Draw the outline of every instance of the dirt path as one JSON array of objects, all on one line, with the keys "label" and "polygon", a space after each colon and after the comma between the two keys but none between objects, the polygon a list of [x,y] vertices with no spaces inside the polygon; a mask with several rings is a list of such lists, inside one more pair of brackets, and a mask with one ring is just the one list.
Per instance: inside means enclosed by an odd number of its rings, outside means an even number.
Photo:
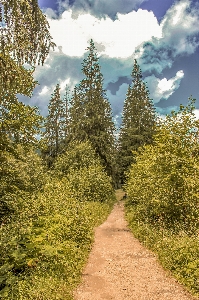
[{"label": "dirt path", "polygon": [[188,294],[178,283],[165,272],[159,264],[153,253],[145,249],[134,236],[130,233],[124,218],[124,212],[123,205],[121,202],[116,205],[106,221],[95,230],[95,241],[89,257],[88,263],[83,273],[82,283],[75,292],[74,296],[76,300],[126,300],[187,300],[195,299]]}]

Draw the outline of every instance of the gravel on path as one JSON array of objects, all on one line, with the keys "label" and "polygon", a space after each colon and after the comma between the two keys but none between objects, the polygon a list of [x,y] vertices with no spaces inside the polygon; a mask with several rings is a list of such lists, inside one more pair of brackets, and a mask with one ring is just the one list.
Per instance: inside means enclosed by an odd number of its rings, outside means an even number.
[{"label": "gravel on path", "polygon": [[195,300],[183,287],[162,268],[154,254],[142,246],[138,240],[134,237],[128,228],[127,223],[124,218],[124,207],[121,201],[117,203],[106,221],[95,230],[95,241],[86,266],[82,276],[82,282],[74,293],[75,300],[128,300]]}]

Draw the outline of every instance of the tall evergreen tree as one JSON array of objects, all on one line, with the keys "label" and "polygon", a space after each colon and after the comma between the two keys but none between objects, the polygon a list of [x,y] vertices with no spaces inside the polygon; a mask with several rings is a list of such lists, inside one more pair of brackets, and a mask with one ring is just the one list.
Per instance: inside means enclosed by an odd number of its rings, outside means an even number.
[{"label": "tall evergreen tree", "polygon": [[61,150],[60,148],[64,138],[64,132],[63,111],[63,100],[61,99],[60,92],[60,88],[59,84],[57,84],[55,89],[49,102],[48,109],[48,115],[46,118],[44,126],[45,126],[45,130],[43,134],[43,139],[44,145],[43,154],[47,162],[49,167],[51,166],[54,160],[60,152]]},{"label": "tall evergreen tree", "polygon": [[149,97],[149,92],[145,84],[142,79],[142,73],[140,68],[136,60],[134,60],[134,65],[132,73],[132,85],[129,86],[124,104],[122,115],[122,122],[120,130],[119,141],[119,171],[122,182],[124,182],[125,178],[125,171],[127,171],[129,167],[134,160],[132,151],[137,151],[139,147],[144,145],[152,143],[155,121],[155,110],[152,101]]},{"label": "tall evergreen tree", "polygon": [[69,127],[69,114],[70,96],[68,86],[66,85],[65,93],[64,97],[62,101],[61,110],[61,116],[60,125],[62,129],[63,133],[63,143],[62,147],[65,149],[68,143]]},{"label": "tall evergreen tree", "polygon": [[70,124],[71,136],[73,140],[83,141],[87,139],[90,141],[93,147],[99,155],[109,175],[113,175],[113,171],[115,147],[115,139],[114,135],[115,127],[112,118],[112,114],[110,104],[107,98],[105,90],[103,88],[103,76],[100,69],[99,61],[93,41],[91,39],[90,46],[86,49],[89,51],[88,56],[82,63],[82,71],[85,77],[75,89],[72,100],[72,105],[70,111]]}]

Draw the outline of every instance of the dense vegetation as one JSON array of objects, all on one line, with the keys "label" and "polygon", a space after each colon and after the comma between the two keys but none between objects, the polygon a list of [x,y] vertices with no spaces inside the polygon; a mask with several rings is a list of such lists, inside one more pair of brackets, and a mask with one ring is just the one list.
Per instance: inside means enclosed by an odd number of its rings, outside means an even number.
[{"label": "dense vegetation", "polygon": [[[5,186],[4,200],[6,200],[6,214],[2,215],[1,226],[1,289],[0,296],[4,299],[71,299],[71,290],[78,281],[93,238],[93,228],[102,222],[107,216],[114,202],[114,194],[111,184],[100,163],[100,159],[95,157],[95,153],[87,142],[75,145],[58,159],[53,172],[46,173],[46,169],[42,165],[41,159],[34,152],[30,151],[23,157],[22,149],[18,150],[19,156],[18,160],[11,155],[7,160],[6,177],[2,176],[1,187]],[[10,177],[12,181],[7,180],[8,171]],[[66,172],[65,167],[69,165]]]},{"label": "dense vegetation", "polygon": [[198,283],[199,275],[199,254],[198,250],[199,246],[198,232],[199,228],[199,159],[198,155],[199,151],[198,136],[199,122],[195,120],[194,109],[194,100],[191,98],[187,107],[181,106],[179,112],[174,112],[163,121],[160,121],[157,125],[156,132],[153,145],[146,146],[139,151],[136,158],[136,163],[131,166],[126,188],[128,195],[128,199],[126,203],[127,217],[135,235],[148,246],[157,253],[163,265],[167,268],[172,271],[177,278],[196,294],[199,294],[199,287]]},{"label": "dense vegetation", "polygon": [[[174,112],[164,120],[158,120],[146,86],[142,79],[141,69],[135,59],[132,74],[132,83],[129,87],[124,104],[121,128],[118,143],[115,139],[115,129],[110,105],[103,87],[103,79],[95,46],[91,39],[87,55],[82,64],[82,72],[85,77],[75,88],[70,97],[67,90],[63,100],[60,95],[60,87],[58,83],[49,102],[47,118],[43,118],[36,107],[31,107],[18,101],[17,92],[30,97],[36,83],[33,79],[33,73],[36,63],[43,63],[53,45],[48,29],[48,23],[39,8],[36,0],[31,1],[25,0],[2,0],[5,10],[6,27],[1,27],[0,54],[0,119],[0,223],[1,227],[0,254],[0,297],[4,299],[72,299],[71,291],[78,282],[93,239],[93,228],[99,224],[106,218],[112,207],[115,200],[113,188],[124,182],[127,193],[126,212],[129,223],[135,235],[158,254],[163,265],[172,271],[177,278],[195,293],[199,293],[199,256],[198,251],[199,209],[198,193],[199,161],[198,132],[199,122],[194,119],[194,100],[190,100],[187,107],[180,106],[180,112]],[[24,62],[32,68],[28,71],[24,66]]]},{"label": "dense vegetation", "polygon": [[[32,74],[36,63],[43,63],[52,44],[48,29],[48,23],[38,7],[36,0],[32,1],[9,0],[2,2],[5,10],[5,27],[1,27],[0,62],[1,67],[0,82],[0,223],[0,252],[1,256],[0,269],[0,299],[72,299],[71,291],[78,282],[93,239],[93,228],[99,224],[107,217],[115,200],[111,177],[107,175],[102,158],[87,135],[83,140],[78,139],[69,141],[68,112],[68,101],[67,94],[62,101],[59,92],[59,85],[57,85],[49,103],[49,114],[47,118],[41,117],[36,107],[31,107],[18,101],[16,94],[19,93],[30,96],[35,85]],[[103,111],[109,113],[108,101],[102,100],[104,104],[101,109],[103,120]],[[28,72],[23,63],[29,64],[32,69]],[[37,140],[37,135],[42,135],[41,141]],[[101,81],[101,76],[98,71],[98,76]],[[14,14],[9,12],[14,9]],[[41,128],[45,129],[42,134]],[[28,27],[23,25],[29,23]]]}]

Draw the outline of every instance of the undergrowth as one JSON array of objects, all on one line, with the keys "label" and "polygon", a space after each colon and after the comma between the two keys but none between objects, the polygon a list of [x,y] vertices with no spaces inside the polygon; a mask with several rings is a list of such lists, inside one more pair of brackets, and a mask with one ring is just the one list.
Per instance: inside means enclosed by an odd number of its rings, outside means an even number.
[{"label": "undergrowth", "polygon": [[27,206],[23,205],[24,210],[15,221],[8,224],[3,225],[1,229],[1,255],[2,261],[1,270],[1,291],[0,296],[3,299],[11,299],[15,300],[30,299],[38,300],[43,299],[72,299],[71,292],[80,280],[80,276],[93,240],[93,229],[106,219],[111,209],[114,202],[114,196],[106,202],[102,203],[95,201],[79,201],[68,196],[70,193],[67,186],[67,182],[63,179],[61,182],[53,180],[53,182],[46,185],[44,192],[35,197],[23,198],[21,202],[27,201]]},{"label": "undergrowth", "polygon": [[[72,148],[71,152],[62,156],[58,166],[52,171],[46,172],[36,154],[31,154],[30,159],[32,163],[26,164],[27,158],[23,164],[22,160],[6,154],[3,161],[6,171],[2,169],[1,186],[1,200],[6,209],[1,215],[0,240],[0,298],[6,300],[72,300],[72,292],[80,280],[82,271],[92,244],[94,236],[94,228],[100,224],[106,219],[112,208],[115,201],[115,196],[110,179],[106,174],[100,164],[99,160],[95,159],[94,153],[86,143]],[[82,154],[76,159],[75,154],[80,149]],[[35,170],[40,172],[40,177],[33,176]],[[70,167],[63,171],[61,163]]]},{"label": "undergrowth", "polygon": [[133,233],[135,237],[139,239],[143,244],[145,246],[151,250],[156,253],[163,267],[171,272],[177,280],[181,283],[195,296],[199,296],[199,237],[197,234],[189,235],[183,231],[179,231],[178,233],[155,226],[143,221],[139,221],[136,216],[136,207],[130,207],[126,206],[126,216],[129,226]]},{"label": "undergrowth", "polygon": [[198,141],[199,123],[194,114],[194,104],[195,100],[190,98],[187,107],[181,105],[179,111],[166,116],[164,121],[160,119],[157,124],[153,144],[144,146],[135,154],[135,163],[131,165],[125,187],[127,193],[126,210],[128,221],[133,232],[143,243],[157,254],[163,266],[167,269],[194,294],[199,296],[199,197],[199,145]]}]

